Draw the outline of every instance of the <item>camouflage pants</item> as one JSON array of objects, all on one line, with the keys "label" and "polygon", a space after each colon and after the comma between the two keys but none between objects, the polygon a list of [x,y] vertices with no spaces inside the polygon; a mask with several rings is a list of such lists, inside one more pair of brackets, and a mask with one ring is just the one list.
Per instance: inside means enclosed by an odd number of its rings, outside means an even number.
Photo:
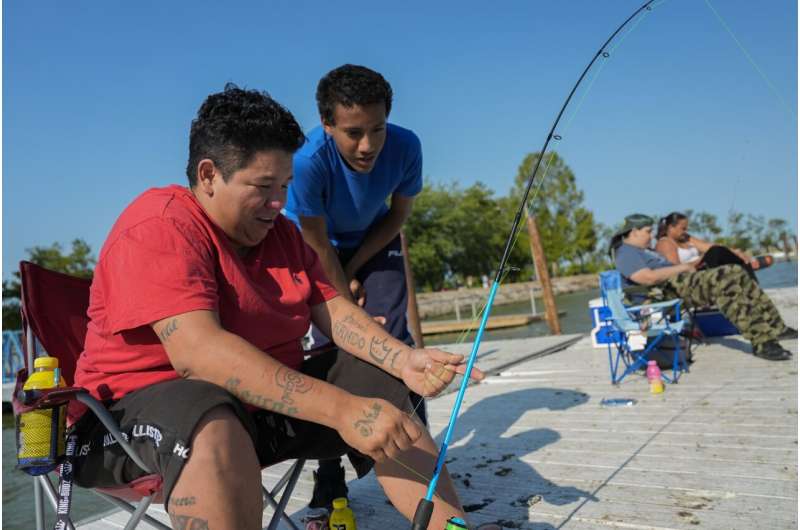
[{"label": "camouflage pants", "polygon": [[740,330],[741,334],[755,346],[770,340],[775,340],[786,326],[773,303],[754,280],[749,276],[742,267],[734,265],[724,265],[716,268],[681,274],[668,280],[659,286],[663,289],[665,295],[680,297],[687,307],[696,307],[717,306],[720,312]]}]

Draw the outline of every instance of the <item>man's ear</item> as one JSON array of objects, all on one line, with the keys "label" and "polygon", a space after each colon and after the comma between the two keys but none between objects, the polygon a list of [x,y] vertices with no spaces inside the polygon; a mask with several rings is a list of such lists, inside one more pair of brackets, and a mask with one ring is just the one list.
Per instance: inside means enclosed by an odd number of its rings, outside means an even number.
[{"label": "man's ear", "polygon": [[211,159],[203,159],[198,163],[197,172],[197,184],[198,190],[209,196],[213,196],[214,186],[214,180],[219,174],[215,164]]},{"label": "man's ear", "polygon": [[330,136],[332,135],[333,127],[334,129],[334,124],[328,123],[323,117],[319,117],[324,130],[324,132]]}]

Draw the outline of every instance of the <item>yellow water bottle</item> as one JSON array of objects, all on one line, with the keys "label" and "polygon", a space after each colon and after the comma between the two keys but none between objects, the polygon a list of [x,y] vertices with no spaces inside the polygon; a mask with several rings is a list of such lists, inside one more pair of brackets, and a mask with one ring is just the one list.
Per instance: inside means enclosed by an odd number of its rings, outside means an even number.
[{"label": "yellow water bottle", "polygon": [[[65,451],[66,404],[55,407],[41,409],[20,413],[16,423],[18,468],[32,475],[41,475],[53,470],[58,464]],[[57,357],[41,357],[34,360],[34,371],[25,382],[22,390],[27,392],[67,386],[64,379],[60,377]]]},{"label": "yellow water bottle", "polygon": [[347,499],[343,497],[333,499],[333,506],[334,510],[331,514],[329,521],[329,530],[358,530],[353,512],[347,505]]}]

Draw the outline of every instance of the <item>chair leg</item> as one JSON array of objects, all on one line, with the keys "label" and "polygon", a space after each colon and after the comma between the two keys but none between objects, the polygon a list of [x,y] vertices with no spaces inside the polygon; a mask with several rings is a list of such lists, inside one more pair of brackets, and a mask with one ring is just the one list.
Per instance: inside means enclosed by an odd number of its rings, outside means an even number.
[{"label": "chair leg", "polygon": [[133,530],[138,524],[144,516],[152,501],[152,496],[148,496],[142,498],[139,502],[135,510],[128,521],[123,530]]},{"label": "chair leg", "polygon": [[[267,502],[273,507],[274,511],[267,530],[276,530],[282,518],[294,530],[300,530],[293,521],[286,515],[285,510],[286,507],[304,466],[305,460],[299,459],[293,465],[289,472],[281,479],[273,490],[271,494],[266,495]],[[275,503],[274,496],[285,481],[286,485],[279,502]],[[285,480],[288,474],[288,480]]]},{"label": "chair leg", "polygon": [[35,514],[36,530],[44,530],[45,521],[44,516],[44,507],[43,488],[39,478],[34,478],[33,482],[34,492],[34,506]]},{"label": "chair leg", "polygon": [[[137,509],[128,503],[107,494],[95,491],[97,495],[131,514],[135,513]],[[145,513],[140,518],[152,526],[161,530],[172,530],[171,527],[164,524],[149,515]]]}]

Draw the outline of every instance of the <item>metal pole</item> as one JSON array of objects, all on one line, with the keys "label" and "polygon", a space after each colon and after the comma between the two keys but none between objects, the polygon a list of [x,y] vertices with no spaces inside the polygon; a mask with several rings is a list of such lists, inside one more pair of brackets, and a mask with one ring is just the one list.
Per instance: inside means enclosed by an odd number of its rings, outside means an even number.
[{"label": "metal pole", "polygon": [[537,309],[535,300],[535,296],[533,286],[530,286],[529,289],[530,300],[531,304],[532,316],[537,316]]}]

